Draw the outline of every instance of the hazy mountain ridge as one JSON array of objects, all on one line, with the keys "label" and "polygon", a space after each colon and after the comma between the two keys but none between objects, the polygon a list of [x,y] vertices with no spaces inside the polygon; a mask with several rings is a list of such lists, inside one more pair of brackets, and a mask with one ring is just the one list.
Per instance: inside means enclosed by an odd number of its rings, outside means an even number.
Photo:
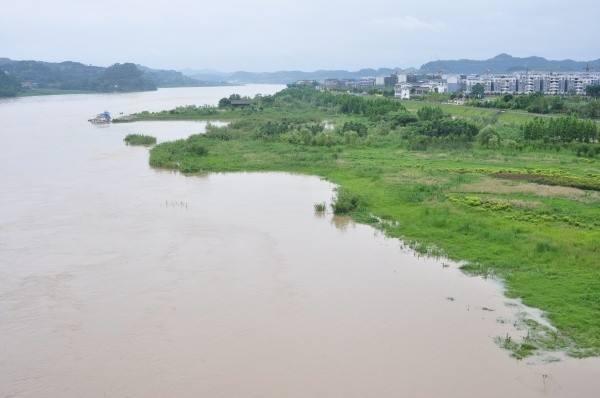
[{"label": "hazy mountain ridge", "polygon": [[505,54],[485,60],[460,59],[456,60],[441,60],[425,63],[420,69],[380,68],[366,68],[355,71],[341,70],[318,70],[309,72],[296,70],[269,72],[254,72],[238,71],[229,73],[205,69],[201,70],[186,69],[182,71],[155,69],[130,63],[116,64],[108,68],[83,64],[78,62],[68,61],[57,63],[28,60],[18,61],[0,57],[0,71],[7,76],[2,76],[0,91],[4,96],[15,92],[15,82],[36,88],[63,90],[103,91],[138,91],[153,90],[159,87],[183,87],[254,83],[273,84],[286,84],[301,80],[315,80],[320,81],[331,78],[342,79],[356,79],[389,75],[394,72],[478,74],[487,72],[498,73],[508,73],[527,70],[564,72],[589,70],[600,71],[600,59],[591,61],[553,60],[535,56],[520,58]]},{"label": "hazy mountain ridge", "polygon": [[66,61],[57,63],[40,61],[26,60],[19,61],[6,58],[0,58],[0,70],[22,84],[36,88],[64,90],[99,91],[141,91],[154,90],[158,87],[179,87],[213,85],[213,83],[200,81],[174,70],[166,70],[154,69],[131,63],[115,64],[109,67],[102,67],[82,64],[78,62]]},{"label": "hazy mountain ridge", "polygon": [[239,71],[228,73],[211,70],[198,70],[188,69],[181,71],[186,75],[203,81],[226,81],[232,83],[265,83],[286,84],[301,80],[314,80],[321,81],[329,78],[346,79],[357,79],[369,77],[385,76],[395,72],[408,73],[440,73],[477,74],[489,72],[498,73],[508,73],[527,70],[565,72],[585,71],[588,66],[591,70],[600,71],[600,59],[590,61],[560,60],[549,60],[545,58],[534,56],[522,58],[516,57],[506,54],[502,54],[486,60],[475,60],[467,59],[431,61],[422,65],[420,69],[410,68],[406,69],[396,68],[365,68],[357,71],[339,70],[320,70],[309,72],[293,70],[270,72],[253,72]]},{"label": "hazy mountain ridge", "polygon": [[217,80],[222,81],[224,80],[231,83],[259,83],[282,84],[292,83],[299,80],[315,80],[319,81],[331,78],[344,79],[357,79],[362,78],[388,75],[394,72],[403,70],[396,68],[378,68],[380,69],[365,68],[357,71],[337,70],[319,70],[310,72],[300,71],[253,72],[239,71],[230,73],[226,73],[211,71],[204,71],[184,70],[185,73],[194,78],[209,81]]},{"label": "hazy mountain ridge", "polygon": [[486,60],[473,60],[469,59],[449,60],[441,60],[429,62],[421,66],[420,71],[426,73],[438,73],[477,74],[489,72],[496,73],[508,73],[528,70],[543,71],[566,72],[584,71],[588,67],[595,71],[600,71],[600,59],[590,61],[558,60],[549,60],[545,58],[534,56],[522,58],[516,57],[506,54],[501,54],[497,56]]}]

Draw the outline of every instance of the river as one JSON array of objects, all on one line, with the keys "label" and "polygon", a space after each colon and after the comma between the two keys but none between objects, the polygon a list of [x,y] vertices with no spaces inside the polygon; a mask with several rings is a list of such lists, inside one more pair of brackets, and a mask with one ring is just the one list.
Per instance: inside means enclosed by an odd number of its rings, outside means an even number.
[{"label": "river", "polygon": [[123,145],[123,137],[130,133],[151,134],[165,141],[204,131],[203,122],[145,122],[94,127],[86,120],[105,109],[114,114],[160,110],[188,104],[216,104],[220,98],[234,92],[242,94],[273,93],[282,86],[250,85],[242,87],[180,88],[145,93],[74,95],[20,98],[0,101],[0,397],[346,397],[597,397],[600,393],[600,361],[596,358],[580,360],[568,358],[549,363],[536,358],[517,361],[495,344],[494,337],[523,334],[512,326],[519,311],[532,311],[503,296],[502,286],[494,280],[468,276],[442,260],[417,256],[396,240],[386,238],[372,228],[341,218],[315,215],[312,204],[330,200],[334,186],[315,177],[276,173],[232,173],[189,177],[148,167],[148,149]]}]

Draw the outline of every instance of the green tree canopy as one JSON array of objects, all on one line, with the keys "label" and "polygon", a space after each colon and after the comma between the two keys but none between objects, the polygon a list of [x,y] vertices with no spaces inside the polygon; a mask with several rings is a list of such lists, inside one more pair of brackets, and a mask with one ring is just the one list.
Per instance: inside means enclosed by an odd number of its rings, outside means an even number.
[{"label": "green tree canopy", "polygon": [[17,95],[20,89],[20,84],[17,79],[12,76],[1,70],[0,71],[0,97],[13,97]]},{"label": "green tree canopy", "polygon": [[600,85],[591,85],[586,87],[586,94],[589,96],[596,98],[600,98]]},{"label": "green tree canopy", "polygon": [[474,85],[471,90],[471,95],[476,98],[478,98],[480,99],[484,97],[485,93],[485,88],[482,84],[478,83]]}]

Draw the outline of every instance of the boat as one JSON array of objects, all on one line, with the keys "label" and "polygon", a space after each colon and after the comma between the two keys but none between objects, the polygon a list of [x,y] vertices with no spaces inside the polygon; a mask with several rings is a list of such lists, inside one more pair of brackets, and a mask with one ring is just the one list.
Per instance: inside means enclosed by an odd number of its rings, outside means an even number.
[{"label": "boat", "polygon": [[106,124],[110,123],[112,119],[110,113],[106,111],[97,115],[94,118],[87,120],[93,124]]}]

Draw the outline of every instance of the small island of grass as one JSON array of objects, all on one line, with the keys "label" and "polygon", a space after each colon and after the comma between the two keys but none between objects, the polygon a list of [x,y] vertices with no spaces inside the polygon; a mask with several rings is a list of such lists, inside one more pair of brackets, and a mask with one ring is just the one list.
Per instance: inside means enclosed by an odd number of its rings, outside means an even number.
[{"label": "small island of grass", "polygon": [[156,144],[157,141],[155,137],[147,135],[137,134],[129,134],[124,138],[124,142],[128,145],[141,146],[150,146]]}]

